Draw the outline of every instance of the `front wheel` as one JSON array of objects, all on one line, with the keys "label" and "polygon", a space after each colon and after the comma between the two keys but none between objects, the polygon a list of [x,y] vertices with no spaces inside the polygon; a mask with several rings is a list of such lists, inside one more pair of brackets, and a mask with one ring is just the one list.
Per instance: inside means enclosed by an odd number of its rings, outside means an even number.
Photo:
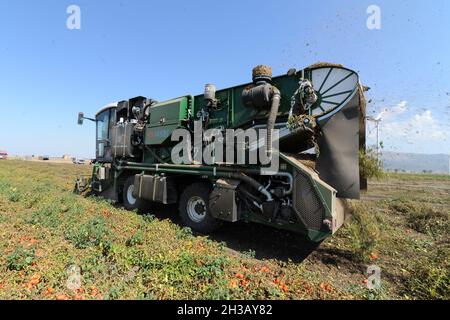
[{"label": "front wheel", "polygon": [[122,195],[123,203],[124,207],[128,210],[138,210],[139,213],[145,213],[152,209],[149,202],[145,200],[134,197],[133,193],[134,191],[134,176],[130,176],[125,182]]},{"label": "front wheel", "polygon": [[181,218],[184,224],[189,227],[194,231],[202,233],[210,233],[221,227],[221,221],[213,217],[209,209],[209,202],[210,188],[208,184],[204,183],[195,183],[188,186],[181,195],[179,203],[179,209]]}]

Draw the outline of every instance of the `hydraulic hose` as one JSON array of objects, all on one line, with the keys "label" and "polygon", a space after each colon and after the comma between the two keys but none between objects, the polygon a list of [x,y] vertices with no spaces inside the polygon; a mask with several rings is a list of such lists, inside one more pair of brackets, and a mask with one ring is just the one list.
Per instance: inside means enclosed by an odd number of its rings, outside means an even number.
[{"label": "hydraulic hose", "polygon": [[265,189],[263,185],[258,182],[254,179],[241,172],[242,173],[230,173],[231,178],[234,178],[242,181],[245,182],[257,190],[261,193],[266,197],[267,201],[272,201],[273,199],[271,193]]}]

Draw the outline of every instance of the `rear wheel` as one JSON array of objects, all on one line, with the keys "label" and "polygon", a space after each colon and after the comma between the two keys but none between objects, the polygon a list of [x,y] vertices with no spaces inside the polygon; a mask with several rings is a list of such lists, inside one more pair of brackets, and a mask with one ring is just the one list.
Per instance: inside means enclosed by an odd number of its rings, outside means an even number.
[{"label": "rear wheel", "polygon": [[208,184],[204,183],[195,183],[188,186],[181,195],[179,205],[180,216],[184,224],[196,232],[205,233],[211,233],[221,226],[222,222],[212,216],[209,209],[209,202],[210,188]]},{"label": "rear wheel", "polygon": [[148,201],[134,197],[133,193],[134,189],[134,176],[130,176],[125,182],[122,194],[123,203],[124,207],[128,210],[135,210],[137,209],[139,213],[146,213],[150,211],[151,209],[151,203]]}]

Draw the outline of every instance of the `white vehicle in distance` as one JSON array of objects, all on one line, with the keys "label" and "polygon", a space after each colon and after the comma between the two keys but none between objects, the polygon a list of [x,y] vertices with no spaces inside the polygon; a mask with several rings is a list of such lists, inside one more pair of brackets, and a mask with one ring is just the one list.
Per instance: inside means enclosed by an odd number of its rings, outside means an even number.
[{"label": "white vehicle in distance", "polygon": [[86,164],[86,160],[84,159],[74,159],[73,162],[73,164],[79,165],[83,165]]}]

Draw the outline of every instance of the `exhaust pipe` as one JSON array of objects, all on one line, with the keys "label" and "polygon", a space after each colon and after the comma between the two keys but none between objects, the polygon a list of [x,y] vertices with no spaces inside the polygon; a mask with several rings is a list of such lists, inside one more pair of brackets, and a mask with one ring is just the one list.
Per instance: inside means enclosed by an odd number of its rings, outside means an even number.
[{"label": "exhaust pipe", "polygon": [[266,147],[267,155],[271,160],[273,151],[272,148],[272,135],[275,124],[279,109],[281,98],[280,92],[277,88],[273,86],[272,89],[271,107],[267,124],[267,128]]},{"label": "exhaust pipe", "polygon": [[242,95],[243,102],[246,106],[261,109],[270,108],[267,124],[266,149],[267,156],[271,159],[273,150],[272,149],[272,136],[281,101],[281,95],[279,89],[274,86],[270,83],[272,79],[272,72],[271,67],[262,65],[253,68],[253,85],[248,87],[243,90]]}]

